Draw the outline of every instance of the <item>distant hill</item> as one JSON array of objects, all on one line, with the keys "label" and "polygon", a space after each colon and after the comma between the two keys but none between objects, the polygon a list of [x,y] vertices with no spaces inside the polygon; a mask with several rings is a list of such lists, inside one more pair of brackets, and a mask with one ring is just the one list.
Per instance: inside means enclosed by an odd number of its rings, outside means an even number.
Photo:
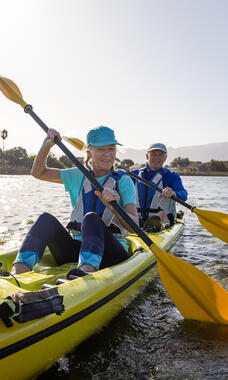
[{"label": "distant hill", "polygon": [[[228,161],[228,141],[221,143],[212,143],[203,145],[199,145],[180,147],[177,148],[167,147],[168,151],[168,157],[166,163],[169,164],[174,158],[178,157],[185,158],[189,158],[190,161],[196,161],[207,162],[211,160],[211,159],[224,161]],[[145,150],[141,149],[141,150],[134,149],[122,147],[118,147],[118,151],[117,156],[121,161],[124,159],[132,159],[136,163],[142,164],[142,163],[146,162],[145,155]]]}]

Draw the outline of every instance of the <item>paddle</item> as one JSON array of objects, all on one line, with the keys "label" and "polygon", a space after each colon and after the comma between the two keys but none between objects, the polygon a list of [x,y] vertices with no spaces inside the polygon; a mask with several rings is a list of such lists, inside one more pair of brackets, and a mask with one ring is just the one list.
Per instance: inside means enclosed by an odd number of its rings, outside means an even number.
[{"label": "paddle", "polygon": [[[224,324],[228,324],[228,292],[224,289],[214,280],[201,271],[190,264],[166,252],[157,246],[138,226],[115,201],[111,201],[111,205],[148,246],[157,259],[159,272],[162,281],[169,295],[177,307],[185,318]],[[42,121],[32,110],[32,106],[27,104],[22,97],[20,91],[16,85],[6,78],[0,77],[0,89],[6,97],[22,106],[25,112],[29,114],[41,127],[47,133],[48,127]],[[81,163],[58,138],[54,138],[56,143],[64,153],[68,156],[84,175],[88,178],[98,191],[102,191],[103,188]]]},{"label": "paddle", "polygon": [[[224,213],[214,211],[206,210],[201,210],[195,207],[190,205],[182,200],[176,196],[172,196],[173,200],[187,208],[197,215],[198,219],[203,226],[205,228],[211,233],[218,238],[227,243],[228,243],[228,215]],[[152,183],[131,172],[126,169],[119,166],[119,168],[125,171],[128,175],[137,180],[142,182],[149,187],[150,187],[161,193],[163,191],[159,187]],[[86,144],[79,139],[72,137],[64,137],[64,139],[73,145],[78,149],[81,150],[85,149]]]}]

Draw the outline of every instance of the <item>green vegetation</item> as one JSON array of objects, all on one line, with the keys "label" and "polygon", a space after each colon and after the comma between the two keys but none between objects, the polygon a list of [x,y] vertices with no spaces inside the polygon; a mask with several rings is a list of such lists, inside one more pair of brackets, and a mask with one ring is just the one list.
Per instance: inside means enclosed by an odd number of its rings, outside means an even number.
[{"label": "green vegetation", "polygon": [[121,167],[128,169],[129,169],[134,166],[134,162],[130,159],[125,159],[121,161],[120,162]]},{"label": "green vegetation", "polygon": [[[208,162],[190,161],[189,158],[176,157],[170,164],[165,166],[182,175],[228,175],[228,161],[224,161],[212,160]],[[26,150],[21,147],[17,147],[7,150],[0,149],[0,174],[30,174],[35,155],[28,156]],[[52,153],[50,153],[47,160],[47,166],[59,168],[72,168],[74,165],[68,157],[64,155],[58,158]],[[118,164],[127,169],[135,168],[136,166],[133,160],[129,159],[120,160],[117,158],[116,160]],[[80,162],[84,163],[84,157],[77,157]],[[146,164],[142,164],[140,167],[144,166]]]},{"label": "green vegetation", "polygon": [[[3,151],[4,150],[0,149],[0,174],[30,174],[31,169],[34,161],[35,155],[28,156],[26,150],[20,147],[16,147],[11,149]],[[50,153],[48,157],[47,162],[48,166],[52,167],[61,168],[69,168],[75,165],[64,155],[58,159],[53,153]],[[83,157],[78,157],[79,161],[83,161]]]},{"label": "green vegetation", "polygon": [[191,161],[187,158],[183,158],[179,157],[177,158],[176,158],[170,163],[169,167],[173,170],[177,172],[182,175],[228,175],[228,161],[211,160],[208,162],[202,163],[204,162],[198,161]]}]

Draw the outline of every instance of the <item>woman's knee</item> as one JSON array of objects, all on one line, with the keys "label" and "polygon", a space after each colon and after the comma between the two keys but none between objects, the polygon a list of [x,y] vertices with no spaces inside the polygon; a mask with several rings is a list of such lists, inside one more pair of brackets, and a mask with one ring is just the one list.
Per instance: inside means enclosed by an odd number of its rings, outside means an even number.
[{"label": "woman's knee", "polygon": [[82,230],[83,228],[83,227],[91,226],[95,227],[96,225],[97,227],[102,225],[102,223],[103,223],[101,219],[96,213],[91,211],[92,212],[87,212],[84,216],[82,223]]},{"label": "woman's knee", "polygon": [[81,229],[82,234],[84,237],[88,235],[96,235],[103,238],[104,234],[104,226],[105,226],[101,218],[94,212],[88,212],[84,217],[82,222]]},{"label": "woman's knee", "polygon": [[37,218],[36,223],[40,223],[44,224],[48,223],[49,224],[57,221],[57,220],[52,214],[45,212],[43,213]]},{"label": "woman's knee", "polygon": [[85,214],[83,219],[83,223],[99,223],[101,222],[101,218],[94,212],[89,212]]},{"label": "woman's knee", "polygon": [[32,227],[32,229],[37,229],[42,228],[40,229],[52,227],[57,225],[59,223],[58,221],[53,215],[46,212],[44,212],[39,216]]}]

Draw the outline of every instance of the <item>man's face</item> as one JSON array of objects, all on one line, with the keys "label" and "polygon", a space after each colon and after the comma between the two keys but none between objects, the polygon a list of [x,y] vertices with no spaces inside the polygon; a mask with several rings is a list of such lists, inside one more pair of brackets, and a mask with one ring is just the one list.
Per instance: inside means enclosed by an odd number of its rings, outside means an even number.
[{"label": "man's face", "polygon": [[146,157],[148,162],[148,165],[151,170],[156,170],[160,169],[163,165],[167,157],[167,154],[162,151],[158,149],[156,149],[146,153]]}]

